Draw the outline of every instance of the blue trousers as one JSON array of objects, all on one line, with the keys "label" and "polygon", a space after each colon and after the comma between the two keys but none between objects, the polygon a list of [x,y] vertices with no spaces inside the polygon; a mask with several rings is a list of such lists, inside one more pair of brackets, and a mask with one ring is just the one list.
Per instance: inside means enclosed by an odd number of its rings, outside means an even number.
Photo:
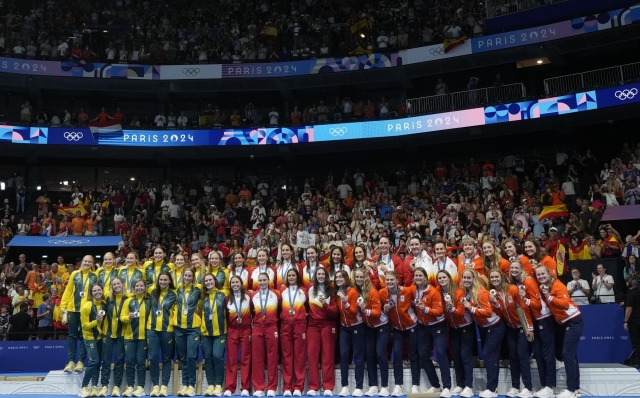
[{"label": "blue trousers", "polygon": [[[174,332],[160,332],[152,330],[147,330],[147,344],[150,361],[150,373],[153,386],[168,386],[170,379],[172,370],[171,368],[172,358],[174,354]],[[160,377],[159,362],[160,354],[162,361],[162,383],[160,384]]]},{"label": "blue trousers", "polygon": [[435,368],[431,360],[431,348],[434,347],[436,353],[437,361],[440,367],[443,388],[451,389],[451,382],[450,365],[446,350],[447,348],[447,327],[446,322],[442,322],[430,326],[418,324],[418,338],[420,342],[418,349],[420,361],[422,367],[426,373],[432,387],[440,388],[440,383]]},{"label": "blue trousers", "polygon": [[504,322],[501,321],[495,325],[485,328],[480,326],[480,331],[482,343],[482,350],[484,358],[487,377],[487,389],[495,392],[498,386],[499,372],[499,359],[501,346],[505,331],[505,327]]},{"label": "blue trousers", "polygon": [[512,387],[520,390],[520,377],[522,377],[522,381],[524,385],[528,390],[532,391],[532,386],[530,365],[529,358],[529,343],[526,337],[525,331],[522,328],[518,329],[514,329],[510,327],[506,327],[506,338],[509,354],[511,375]]},{"label": "blue trousers", "polygon": [[539,320],[534,320],[534,356],[537,364],[541,387],[556,387],[556,374],[555,351],[555,320],[552,316]]},{"label": "blue trousers", "polygon": [[353,355],[355,363],[355,373],[356,389],[363,389],[364,373],[365,351],[365,327],[363,323],[349,328],[343,327],[340,328],[340,354],[341,376],[341,383],[343,387],[349,386],[349,365],[351,361],[351,351],[353,348]]},{"label": "blue trousers", "polygon": [[409,354],[411,369],[412,381],[412,385],[420,385],[420,361],[418,348],[419,342],[418,332],[415,327],[409,330],[401,331],[394,328],[393,333],[393,354],[394,380],[396,385],[403,385],[403,351],[407,338],[409,341]]},{"label": "blue trousers", "polygon": [[474,347],[477,347],[476,328],[474,322],[472,324],[460,329],[454,328],[450,328],[449,332],[450,338],[450,342],[453,356],[456,379],[456,385],[462,388],[466,387],[473,388],[473,355]]},{"label": "blue trousers", "polygon": [[366,357],[368,377],[368,383],[370,387],[374,386],[378,386],[378,378],[377,372],[379,367],[381,380],[381,387],[388,387],[389,371],[387,353],[387,348],[390,335],[391,326],[388,324],[375,328],[365,327],[365,337]]},{"label": "blue trousers", "polygon": [[565,328],[565,331],[563,343],[563,356],[567,379],[567,389],[572,392],[574,392],[580,389],[580,375],[579,364],[577,354],[577,349],[584,326],[582,317],[581,315],[559,326]]},{"label": "blue trousers", "polygon": [[87,352],[84,343],[81,330],[80,312],[68,312],[68,358],[69,362],[76,362],[76,356],[78,341],[80,344],[80,350],[77,358],[77,362],[84,362],[87,356]]}]

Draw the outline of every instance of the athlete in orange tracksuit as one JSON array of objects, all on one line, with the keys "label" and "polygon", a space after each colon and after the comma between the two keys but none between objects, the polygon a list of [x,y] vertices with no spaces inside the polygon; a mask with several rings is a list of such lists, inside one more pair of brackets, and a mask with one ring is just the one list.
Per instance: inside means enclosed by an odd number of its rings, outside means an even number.
[{"label": "athlete in orange tracksuit", "polygon": [[[308,290],[308,297],[309,313],[307,331],[307,342],[308,364],[319,364],[321,356],[322,376],[322,386],[325,391],[333,391],[335,384],[335,366],[334,359],[337,334],[336,321],[339,311],[336,305],[336,299],[327,269],[317,266],[313,279],[313,284]],[[320,388],[320,374],[317,366],[309,366],[308,375],[308,390],[307,395],[312,396],[317,395]]]},{"label": "athlete in orange tracksuit", "polygon": [[265,273],[258,275],[258,284],[259,290],[255,291],[251,299],[253,311],[252,354],[252,384],[255,392],[265,390],[265,379],[264,364],[266,359],[269,377],[268,384],[266,384],[267,396],[275,396],[278,382],[278,344],[279,340],[278,321],[278,311],[281,301],[280,293],[275,290],[269,288],[269,275]]},{"label": "athlete in orange tracksuit", "polygon": [[412,385],[412,393],[418,393],[420,381],[420,368],[418,346],[418,333],[416,332],[417,318],[412,303],[415,293],[415,284],[410,287],[398,286],[398,276],[396,272],[392,271],[388,271],[385,275],[386,283],[386,287],[379,292],[381,304],[383,302],[383,309],[389,318],[390,322],[393,326],[394,375],[395,385],[392,395],[397,396],[405,395],[402,386],[404,384],[403,377],[403,361],[402,354],[406,339],[409,338],[409,356],[411,365]]},{"label": "athlete in orange tracksuit", "polygon": [[280,335],[280,346],[282,351],[281,364],[283,383],[283,393],[292,392],[296,396],[301,395],[305,383],[306,369],[306,354],[307,350],[306,337],[307,328],[306,321],[307,316],[306,305],[307,298],[306,290],[302,285],[302,280],[297,268],[290,268],[286,274],[286,288],[281,289]]},{"label": "athlete in orange tracksuit", "polygon": [[351,360],[351,348],[353,348],[353,355],[355,362],[355,372],[356,390],[354,390],[353,395],[362,396],[363,394],[365,347],[365,331],[363,322],[358,304],[360,298],[357,290],[352,287],[348,272],[343,269],[335,273],[334,278],[335,285],[337,289],[337,307],[339,311],[339,317],[342,326],[340,330],[340,351],[341,379],[342,389],[339,396],[345,396],[352,395],[349,389],[349,364]]}]

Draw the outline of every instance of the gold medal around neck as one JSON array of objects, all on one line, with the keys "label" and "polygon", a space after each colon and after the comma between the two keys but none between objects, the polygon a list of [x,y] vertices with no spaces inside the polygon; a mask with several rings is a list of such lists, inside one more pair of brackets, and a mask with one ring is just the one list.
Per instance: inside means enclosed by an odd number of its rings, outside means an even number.
[{"label": "gold medal around neck", "polygon": [[290,316],[294,316],[295,314],[294,310],[290,310],[289,313]]}]

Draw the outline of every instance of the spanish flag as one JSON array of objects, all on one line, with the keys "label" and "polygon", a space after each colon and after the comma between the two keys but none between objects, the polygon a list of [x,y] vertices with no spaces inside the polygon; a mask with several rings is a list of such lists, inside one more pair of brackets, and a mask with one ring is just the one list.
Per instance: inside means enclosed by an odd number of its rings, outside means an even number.
[{"label": "spanish flag", "polygon": [[545,206],[539,216],[539,220],[548,219],[559,217],[568,217],[569,213],[566,205],[556,205],[554,206]]},{"label": "spanish flag", "polygon": [[274,39],[277,38],[278,34],[278,28],[275,26],[269,23],[262,28],[260,35],[261,38],[270,38]]},{"label": "spanish flag", "polygon": [[585,260],[592,259],[586,240],[583,240],[580,246],[576,247],[570,245],[569,252],[569,260]]},{"label": "spanish flag", "polygon": [[445,54],[449,52],[458,46],[464,44],[467,38],[466,35],[461,36],[461,37],[453,39],[445,39],[443,43],[443,47],[444,51]]},{"label": "spanish flag", "polygon": [[360,33],[365,33],[370,27],[370,23],[368,18],[363,18],[358,21],[352,24],[351,26],[351,30],[352,34],[356,35]]},{"label": "spanish flag", "polygon": [[60,215],[70,217],[68,218],[73,218],[77,216],[76,212],[80,212],[81,217],[85,217],[87,214],[85,207],[80,204],[73,206],[62,206],[54,205],[54,206],[58,211]]}]

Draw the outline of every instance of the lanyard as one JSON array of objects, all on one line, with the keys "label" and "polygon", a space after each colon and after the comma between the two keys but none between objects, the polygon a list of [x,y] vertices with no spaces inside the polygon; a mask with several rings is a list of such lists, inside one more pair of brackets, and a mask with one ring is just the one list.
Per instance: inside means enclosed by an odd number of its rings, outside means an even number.
[{"label": "lanyard", "polygon": [[87,288],[88,282],[89,284],[90,277],[89,273],[87,273],[87,277],[85,281],[84,275],[81,271],[81,281],[82,289],[81,293],[84,294],[84,293]]},{"label": "lanyard", "polygon": [[283,261],[281,268],[281,284],[284,285],[285,283],[286,273],[287,275],[288,271],[291,267],[291,262],[288,262],[285,270],[285,264]]},{"label": "lanyard", "polygon": [[215,298],[217,291],[214,291],[212,295],[211,293],[209,296],[209,304],[210,316],[212,316],[215,311],[217,304]]},{"label": "lanyard", "polygon": [[399,291],[400,291],[398,287],[395,295],[395,299],[394,299],[392,294],[390,290],[389,293],[389,301],[391,305],[392,306],[396,305],[398,300]]},{"label": "lanyard", "polygon": [[[177,275],[177,283],[179,284],[183,283],[182,282],[183,277],[184,269],[182,269],[182,272],[178,275]],[[176,275],[177,273],[178,274],[178,271],[176,271]],[[182,268],[184,268],[185,267],[180,267]]]},{"label": "lanyard", "polygon": [[[133,286],[131,286],[132,279],[136,269],[137,268],[131,269],[131,267],[128,267],[125,271],[125,286],[127,286],[127,290],[128,292],[132,292],[133,290]],[[131,273],[131,276],[129,276],[129,273]]]},{"label": "lanyard", "polygon": [[263,293],[264,292],[260,291],[260,297],[259,295],[261,310],[261,312],[263,316],[264,317],[266,313],[266,306],[268,302],[269,295],[269,291],[267,290],[264,303],[262,302]]},{"label": "lanyard", "polygon": [[241,266],[239,269],[240,270],[238,273],[238,268],[236,266],[235,271],[235,275],[239,277],[241,277],[243,273],[244,270]]},{"label": "lanyard", "polygon": [[[122,310],[125,300],[126,302],[124,295],[122,298],[121,296],[121,301],[119,307],[116,311],[116,319],[118,319],[119,321],[120,314]],[[117,301],[117,295],[116,297],[116,303]]]},{"label": "lanyard", "polygon": [[416,288],[416,300],[420,300],[422,297],[422,296],[427,289],[426,289],[421,292],[420,293],[420,289],[417,285]]},{"label": "lanyard", "polygon": [[437,260],[436,265],[438,269],[438,271],[447,269],[446,268],[446,256],[444,260],[442,260],[442,268],[440,268],[440,264],[441,260],[439,259]]},{"label": "lanyard", "polygon": [[[242,315],[242,304],[243,304],[242,300],[242,296],[240,294],[240,300],[238,300],[238,297],[237,297],[234,292],[234,305],[236,313],[236,317],[237,315],[238,319],[241,319]],[[240,307],[238,308],[237,302],[240,301]]]},{"label": "lanyard", "polygon": [[165,300],[167,295],[168,295],[168,289],[167,291],[162,299],[159,304],[156,308],[156,312],[161,310],[162,308],[163,310],[163,304]]},{"label": "lanyard", "polygon": [[183,311],[188,309],[189,293],[190,295],[191,289],[189,289],[189,292],[186,292],[184,285],[182,288],[182,303]]},{"label": "lanyard", "polygon": [[295,295],[294,293],[293,297],[292,299],[291,292],[291,288],[289,288],[289,296],[290,310],[293,310],[294,308],[295,299],[296,299],[299,289],[298,285],[297,287],[296,285]]},{"label": "lanyard", "polygon": [[103,278],[101,282],[103,286],[105,286],[107,282],[112,280],[113,279],[112,276],[115,270],[116,274],[117,273],[117,269],[116,271],[115,268],[112,267],[108,274],[106,268],[104,269]]}]

